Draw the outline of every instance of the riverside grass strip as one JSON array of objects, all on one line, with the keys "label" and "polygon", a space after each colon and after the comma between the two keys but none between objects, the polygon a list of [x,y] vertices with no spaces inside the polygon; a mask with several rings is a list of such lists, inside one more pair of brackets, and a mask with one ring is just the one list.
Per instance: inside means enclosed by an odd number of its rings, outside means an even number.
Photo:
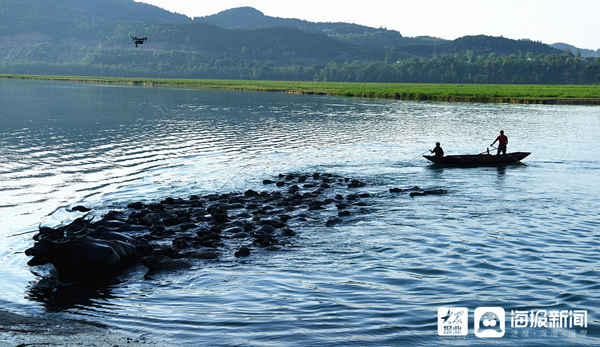
[{"label": "riverside grass strip", "polygon": [[417,84],[383,83],[327,82],[273,81],[186,79],[142,78],[98,77],[74,76],[22,75],[0,74],[0,78],[31,79],[97,83],[109,83],[137,85],[191,88],[223,89],[257,91],[283,92],[297,94],[309,94],[351,97],[380,98],[408,100],[431,101],[471,102],[506,103],[585,105],[600,105],[600,85],[506,85],[462,84]]}]

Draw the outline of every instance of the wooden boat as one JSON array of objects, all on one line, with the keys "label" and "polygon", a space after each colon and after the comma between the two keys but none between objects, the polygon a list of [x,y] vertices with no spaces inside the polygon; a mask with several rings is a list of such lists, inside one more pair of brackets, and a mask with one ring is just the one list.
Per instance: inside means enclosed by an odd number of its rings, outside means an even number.
[{"label": "wooden boat", "polygon": [[528,156],[531,152],[514,152],[503,155],[488,154],[470,155],[456,155],[440,156],[424,155],[425,158],[436,164],[456,166],[490,166],[512,164],[520,163],[521,160]]}]

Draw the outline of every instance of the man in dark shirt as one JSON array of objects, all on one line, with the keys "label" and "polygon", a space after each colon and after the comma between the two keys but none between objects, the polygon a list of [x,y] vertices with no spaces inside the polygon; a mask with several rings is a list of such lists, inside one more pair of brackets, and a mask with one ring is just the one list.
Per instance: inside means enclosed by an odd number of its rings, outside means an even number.
[{"label": "man in dark shirt", "polygon": [[436,156],[442,157],[444,154],[444,152],[442,148],[441,147],[439,141],[438,143],[437,141],[436,146],[433,150],[430,150],[431,153],[435,153],[435,157]]},{"label": "man in dark shirt", "polygon": [[503,130],[501,130],[499,135],[496,139],[491,145],[492,147],[497,141],[499,144],[497,150],[497,155],[500,155],[500,153],[506,154],[508,139]]}]

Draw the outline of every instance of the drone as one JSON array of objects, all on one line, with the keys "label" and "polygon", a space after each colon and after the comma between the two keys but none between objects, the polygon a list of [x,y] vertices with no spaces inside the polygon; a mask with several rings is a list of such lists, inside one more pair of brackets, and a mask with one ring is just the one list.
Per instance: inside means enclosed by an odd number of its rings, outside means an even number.
[{"label": "drone", "polygon": [[140,38],[136,37],[131,37],[134,43],[135,43],[135,47],[138,47],[138,44],[143,44],[147,39],[147,37]]}]

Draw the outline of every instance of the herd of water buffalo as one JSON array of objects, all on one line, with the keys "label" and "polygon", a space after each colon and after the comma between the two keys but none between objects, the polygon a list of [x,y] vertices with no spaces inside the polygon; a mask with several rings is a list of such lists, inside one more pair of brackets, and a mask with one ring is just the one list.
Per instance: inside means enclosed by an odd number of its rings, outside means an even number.
[{"label": "herd of water buffalo", "polygon": [[[259,192],[248,190],[242,193],[213,194],[182,199],[167,198],[157,203],[134,202],[121,211],[109,211],[102,219],[95,221],[89,213],[67,224],[52,228],[40,226],[34,237],[34,245],[25,251],[26,255],[33,256],[28,263],[31,267],[51,263],[62,282],[85,281],[103,281],[110,280],[124,269],[140,263],[152,270],[191,268],[194,259],[215,259],[228,253],[236,257],[246,257],[257,249],[276,250],[290,244],[296,233],[292,228],[318,223],[330,226],[340,223],[348,216],[369,213],[373,195],[365,191],[352,189],[365,187],[368,183],[332,174],[315,173],[311,175],[291,174],[281,175],[275,180],[263,180],[264,185],[270,187],[268,191]],[[409,192],[411,196],[431,194],[446,194],[444,190],[424,191],[416,187],[409,189],[391,188],[390,192]],[[88,212],[87,208],[78,205],[74,210]]]}]

